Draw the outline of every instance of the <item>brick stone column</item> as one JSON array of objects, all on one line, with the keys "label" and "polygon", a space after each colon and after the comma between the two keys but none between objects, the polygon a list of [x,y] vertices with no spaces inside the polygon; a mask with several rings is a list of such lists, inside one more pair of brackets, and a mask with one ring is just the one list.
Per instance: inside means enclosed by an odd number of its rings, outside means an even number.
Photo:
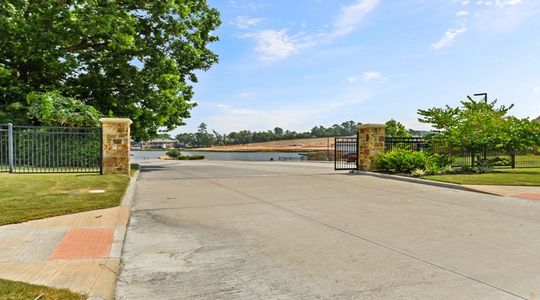
[{"label": "brick stone column", "polygon": [[359,153],[359,170],[369,171],[374,169],[373,162],[377,155],[384,152],[385,146],[385,124],[363,124],[358,126],[359,133],[359,137],[358,141]]},{"label": "brick stone column", "polygon": [[133,122],[129,119],[125,118],[102,118],[100,121],[102,125],[102,141],[103,161],[102,159],[103,174],[130,174],[130,126]]}]

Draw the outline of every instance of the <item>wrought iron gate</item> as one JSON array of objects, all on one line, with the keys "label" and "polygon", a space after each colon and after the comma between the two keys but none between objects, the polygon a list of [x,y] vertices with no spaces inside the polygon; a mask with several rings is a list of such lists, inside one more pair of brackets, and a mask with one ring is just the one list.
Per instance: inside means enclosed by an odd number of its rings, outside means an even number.
[{"label": "wrought iron gate", "polygon": [[334,145],[334,164],[335,170],[358,170],[358,136],[356,137],[336,137]]},{"label": "wrought iron gate", "polygon": [[1,124],[0,129],[0,172],[23,173],[102,173],[101,128],[97,127],[61,127],[39,126],[14,126],[10,124]]}]

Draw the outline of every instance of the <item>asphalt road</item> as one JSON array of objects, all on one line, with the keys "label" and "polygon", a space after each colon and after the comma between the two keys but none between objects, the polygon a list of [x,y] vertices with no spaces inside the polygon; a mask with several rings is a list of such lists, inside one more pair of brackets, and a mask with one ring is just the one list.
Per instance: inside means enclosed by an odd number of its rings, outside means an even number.
[{"label": "asphalt road", "polygon": [[123,266],[116,290],[118,299],[443,299],[535,299],[540,292],[540,202],[500,197],[378,178],[334,172],[330,164],[312,163],[189,161],[174,162],[148,162],[142,169],[123,252]]}]

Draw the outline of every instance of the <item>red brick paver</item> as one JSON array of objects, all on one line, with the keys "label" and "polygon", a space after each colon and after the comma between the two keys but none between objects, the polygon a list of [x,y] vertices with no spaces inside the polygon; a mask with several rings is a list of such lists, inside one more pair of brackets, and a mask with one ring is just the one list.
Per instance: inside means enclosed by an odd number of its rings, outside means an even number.
[{"label": "red brick paver", "polygon": [[65,259],[63,260],[78,259],[90,259],[103,258],[108,256],[111,246],[113,238],[113,228],[80,228],[78,229],[72,229],[65,235],[63,239],[49,257],[50,260]]},{"label": "red brick paver", "polygon": [[540,200],[540,194],[532,193],[519,193],[521,194],[512,195],[512,197],[514,197],[526,199]]}]

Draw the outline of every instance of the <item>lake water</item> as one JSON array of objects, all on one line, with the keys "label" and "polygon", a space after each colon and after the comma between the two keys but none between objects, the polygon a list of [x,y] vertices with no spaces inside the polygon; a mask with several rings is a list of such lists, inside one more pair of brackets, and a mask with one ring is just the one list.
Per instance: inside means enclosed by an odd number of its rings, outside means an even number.
[{"label": "lake water", "polygon": [[[230,160],[253,161],[268,161],[275,160],[273,161],[288,160],[306,160],[307,158],[299,153],[293,152],[219,152],[197,151],[180,151],[184,155],[199,154],[205,156],[205,159],[212,160]],[[132,162],[138,162],[150,159],[157,159],[161,156],[165,155],[166,151],[131,151],[132,155]]]}]

